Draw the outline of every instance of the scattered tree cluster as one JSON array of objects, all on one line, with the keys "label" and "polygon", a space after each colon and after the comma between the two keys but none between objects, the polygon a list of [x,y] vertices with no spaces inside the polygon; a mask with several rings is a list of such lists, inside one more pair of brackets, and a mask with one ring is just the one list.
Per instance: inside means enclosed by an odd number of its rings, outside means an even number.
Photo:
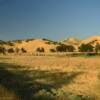
[{"label": "scattered tree cluster", "polygon": [[40,47],[35,50],[38,52],[45,52],[44,48],[42,47]]},{"label": "scattered tree cluster", "polygon": [[36,39],[27,39],[26,42],[29,42],[34,40]]},{"label": "scattered tree cluster", "polygon": [[73,52],[75,49],[75,47],[71,45],[68,45],[67,48],[67,52]]},{"label": "scattered tree cluster", "polygon": [[22,53],[26,53],[27,51],[23,48],[21,48]]},{"label": "scattered tree cluster", "polygon": [[93,52],[93,48],[94,48],[92,45],[88,44],[81,44],[79,48],[79,52]]},{"label": "scattered tree cluster", "polygon": [[51,51],[52,53],[57,51],[54,49],[50,49],[50,53]]},{"label": "scattered tree cluster", "polygon": [[100,52],[100,44],[98,42],[95,47],[95,52],[98,53]]},{"label": "scattered tree cluster", "polygon": [[81,44],[79,48],[79,52],[92,52],[99,53],[100,51],[100,44],[98,42],[94,47],[90,44]]},{"label": "scattered tree cluster", "polygon": [[4,54],[5,56],[6,52],[6,49],[4,47],[0,47],[0,54]]},{"label": "scattered tree cluster", "polygon": [[9,52],[7,53],[14,53],[15,52],[13,48],[9,48],[7,51]]},{"label": "scattered tree cluster", "polygon": [[18,53],[16,54],[23,53],[27,53],[27,51],[23,48],[8,48],[8,49],[4,47],[0,47],[0,54],[4,54],[4,55],[8,53]]},{"label": "scattered tree cluster", "polygon": [[73,52],[75,50],[74,46],[70,45],[65,45],[63,44],[56,47],[56,49],[57,52]]},{"label": "scattered tree cluster", "polygon": [[[92,52],[96,54],[96,53],[100,53],[100,44],[98,43],[94,46],[93,46],[90,44],[81,44],[78,49],[79,52],[86,52],[91,53]],[[8,53],[14,53],[18,54],[23,53],[27,53],[27,50],[26,49],[22,47],[23,48],[18,48],[10,47],[12,48],[7,48],[3,45],[0,46],[0,54],[4,54],[4,55]],[[60,45],[56,46],[56,48],[51,48],[49,51],[53,53],[56,52],[74,52],[75,51],[75,47],[72,45],[58,44]],[[45,51],[46,50],[42,47],[38,47],[36,50],[36,52],[44,53]],[[13,42],[9,42],[8,44],[13,46]],[[1,44],[3,43],[1,40]]]},{"label": "scattered tree cluster", "polygon": [[14,46],[14,43],[10,41],[9,40],[6,44],[10,46]]}]

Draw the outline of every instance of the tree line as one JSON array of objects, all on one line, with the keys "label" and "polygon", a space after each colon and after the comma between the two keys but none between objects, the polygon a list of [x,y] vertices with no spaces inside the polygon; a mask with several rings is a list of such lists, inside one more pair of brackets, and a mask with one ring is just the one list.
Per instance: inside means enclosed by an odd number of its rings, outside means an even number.
[{"label": "tree line", "polygon": [[[93,46],[90,44],[81,44],[78,48],[78,52],[92,52],[99,53],[100,51],[100,44],[98,43],[94,46]],[[58,46],[54,49],[50,49],[50,52],[75,52],[76,48],[72,45],[68,45],[62,44]],[[37,48],[36,51],[39,52],[45,52],[45,50],[42,46],[41,48]]]},{"label": "tree line", "polygon": [[[81,44],[78,48],[78,52],[92,52],[99,53],[100,51],[100,44],[98,43],[94,46],[93,46],[90,44]],[[57,48],[54,49],[50,49],[50,52],[53,52],[51,53],[56,52],[75,52],[76,48],[72,45],[68,45],[62,44],[55,47]],[[0,53],[4,54],[5,55],[7,53],[15,53],[16,51],[17,55],[19,53],[27,53],[27,49],[26,51],[25,48],[19,48],[21,49],[17,48],[10,48],[6,49],[5,47],[0,47]],[[45,49],[42,47],[38,47],[36,50],[36,52],[41,52],[39,53],[44,52],[45,52]]]},{"label": "tree line", "polygon": [[26,53],[27,51],[23,48],[18,49],[20,48],[10,48],[6,49],[5,47],[0,47],[0,54],[2,54],[6,55],[8,53],[15,53],[16,51],[17,55],[19,53]]}]

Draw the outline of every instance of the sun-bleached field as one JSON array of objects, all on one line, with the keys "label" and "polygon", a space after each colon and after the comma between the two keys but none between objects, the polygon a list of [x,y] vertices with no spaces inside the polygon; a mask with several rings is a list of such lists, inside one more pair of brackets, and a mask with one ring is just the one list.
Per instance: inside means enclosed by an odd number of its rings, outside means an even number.
[{"label": "sun-bleached field", "polygon": [[[12,97],[13,95],[16,100],[18,96],[19,99],[18,100],[100,100],[100,57],[98,56],[90,56],[92,57],[84,56],[77,57],[63,56],[0,56],[0,70],[1,68],[0,77],[0,85],[7,89],[8,95],[10,91]],[[16,98],[15,96],[16,94]]]}]

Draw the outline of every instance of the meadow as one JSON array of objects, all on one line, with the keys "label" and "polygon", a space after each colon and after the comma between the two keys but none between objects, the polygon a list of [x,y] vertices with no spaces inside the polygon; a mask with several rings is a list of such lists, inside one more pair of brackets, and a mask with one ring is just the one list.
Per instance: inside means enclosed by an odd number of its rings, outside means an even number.
[{"label": "meadow", "polygon": [[79,56],[75,57],[69,56],[38,56],[10,55],[0,55],[0,100],[100,100],[100,56]]}]

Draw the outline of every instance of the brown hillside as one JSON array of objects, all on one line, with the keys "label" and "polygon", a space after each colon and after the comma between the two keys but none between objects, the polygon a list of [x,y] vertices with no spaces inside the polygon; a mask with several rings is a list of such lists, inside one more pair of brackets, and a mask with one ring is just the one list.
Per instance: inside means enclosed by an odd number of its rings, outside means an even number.
[{"label": "brown hillside", "polygon": [[87,39],[81,41],[81,45],[82,43],[87,44],[88,44],[88,43],[94,46],[98,43],[100,43],[100,36],[94,36],[92,37],[91,37]]},{"label": "brown hillside", "polygon": [[56,48],[57,46],[62,44],[71,45],[75,47],[76,49],[76,51],[78,51],[78,47],[82,44],[90,44],[94,46],[98,43],[100,43],[100,36],[94,36],[92,37],[91,37],[87,39],[83,40],[79,40],[75,38],[69,38],[60,42],[56,42],[51,40],[45,39],[33,39],[19,40],[9,41],[7,42],[0,40],[0,47],[5,47],[6,49],[13,48],[15,51],[17,47],[19,49],[21,50],[23,48],[28,52],[26,53],[32,54],[38,51],[36,50],[39,48],[43,48],[45,53],[50,53],[51,51],[50,52],[51,49],[56,50]]},{"label": "brown hillside", "polygon": [[37,48],[44,48],[45,53],[46,52],[50,52],[50,49],[55,49],[58,44],[59,46],[59,43],[49,40],[45,39],[29,39],[25,40],[18,40],[6,42],[7,43],[2,42],[1,46],[2,46],[8,49],[10,48],[14,48],[14,49],[18,48],[19,49],[24,48],[27,52],[31,54],[35,52],[36,52]]}]

